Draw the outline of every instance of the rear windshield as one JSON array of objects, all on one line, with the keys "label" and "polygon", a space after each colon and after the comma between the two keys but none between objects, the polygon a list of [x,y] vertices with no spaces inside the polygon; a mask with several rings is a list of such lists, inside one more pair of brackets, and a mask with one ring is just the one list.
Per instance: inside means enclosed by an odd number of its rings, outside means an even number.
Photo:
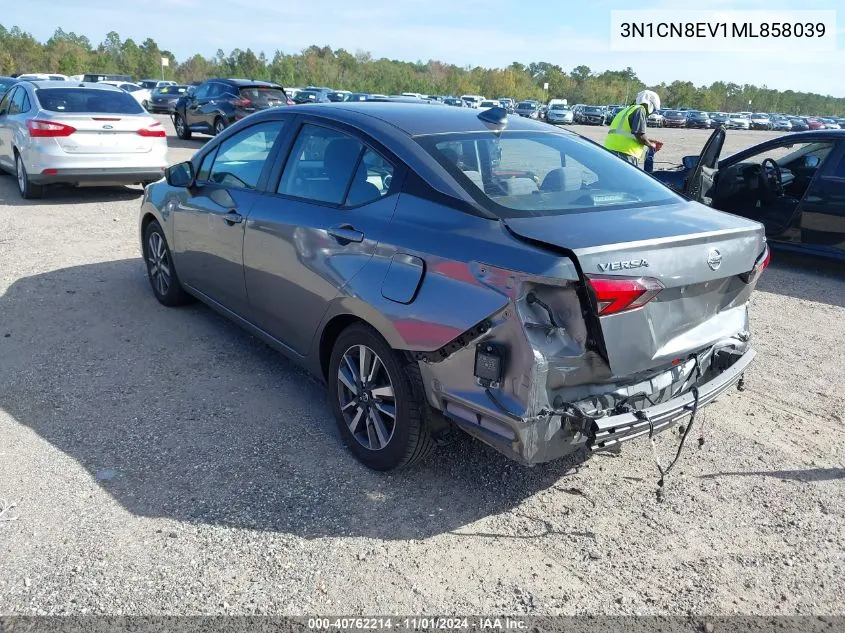
[{"label": "rear windshield", "polygon": [[287,100],[283,91],[277,88],[257,87],[244,87],[239,90],[240,97],[247,99],[253,104],[267,106],[285,104]]},{"label": "rear windshield", "polygon": [[79,113],[141,114],[145,111],[134,98],[125,92],[119,91],[83,88],[41,88],[36,90],[36,95],[40,104],[43,109],[56,112]]},{"label": "rear windshield", "polygon": [[610,209],[660,205],[677,202],[680,198],[644,172],[589,141],[570,135],[535,132],[506,132],[497,137],[495,133],[440,135],[419,138],[418,142],[474,196],[485,208],[501,218],[554,215]]}]

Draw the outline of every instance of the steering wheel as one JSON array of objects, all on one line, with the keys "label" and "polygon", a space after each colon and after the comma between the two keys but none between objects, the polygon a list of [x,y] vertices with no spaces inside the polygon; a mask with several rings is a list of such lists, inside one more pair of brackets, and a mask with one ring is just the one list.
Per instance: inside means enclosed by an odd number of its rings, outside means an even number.
[{"label": "steering wheel", "polygon": [[761,164],[760,180],[763,188],[770,197],[775,198],[783,195],[783,191],[782,172],[777,162],[771,158],[765,158]]}]

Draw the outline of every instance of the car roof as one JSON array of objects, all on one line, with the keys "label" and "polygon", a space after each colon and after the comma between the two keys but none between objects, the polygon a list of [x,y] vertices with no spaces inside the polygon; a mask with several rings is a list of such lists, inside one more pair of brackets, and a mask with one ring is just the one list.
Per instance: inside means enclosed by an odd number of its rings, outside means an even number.
[{"label": "car roof", "polygon": [[206,81],[211,81],[223,83],[228,83],[228,84],[240,87],[260,86],[275,87],[279,87],[279,84],[260,80],[253,80],[237,78],[213,78]]},{"label": "car roof", "polygon": [[[66,88],[83,88],[122,92],[117,86],[102,82],[88,82],[68,81],[46,80],[26,80],[22,83],[28,83],[39,89]],[[119,82],[123,84],[128,82]]]},{"label": "car roof", "polygon": [[[325,104],[314,104],[286,107],[283,111],[315,114],[354,125],[362,115],[397,128],[410,136],[434,134],[476,132],[487,132],[491,129],[489,124],[478,118],[480,113],[475,109],[455,108],[421,101],[414,103],[397,101],[385,102],[344,102]],[[548,131],[549,126],[517,116],[509,116],[507,130]]]}]

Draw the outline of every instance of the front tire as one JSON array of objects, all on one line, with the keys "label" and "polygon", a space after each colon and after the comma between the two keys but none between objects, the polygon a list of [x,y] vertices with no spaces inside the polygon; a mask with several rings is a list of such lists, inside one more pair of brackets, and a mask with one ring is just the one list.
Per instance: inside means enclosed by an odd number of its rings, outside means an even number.
[{"label": "front tire", "polygon": [[189,302],[190,297],[182,287],[175,269],[171,253],[162,228],[157,221],[152,221],[144,231],[143,252],[151,287],[156,298],[161,304],[171,307],[182,305]]},{"label": "front tire", "polygon": [[177,113],[174,117],[174,125],[178,138],[182,140],[190,140],[192,135],[191,131],[182,115]]},{"label": "front tire", "polygon": [[394,350],[370,327],[361,323],[351,325],[341,333],[334,345],[330,360],[328,380],[331,404],[341,437],[359,461],[371,469],[385,471],[411,466],[429,454],[435,445],[423,416],[425,406],[422,383],[417,365]]},{"label": "front tire", "polygon": [[22,157],[16,151],[15,158],[16,178],[21,196],[25,199],[34,199],[41,198],[43,191],[43,187],[32,182],[26,170]]}]

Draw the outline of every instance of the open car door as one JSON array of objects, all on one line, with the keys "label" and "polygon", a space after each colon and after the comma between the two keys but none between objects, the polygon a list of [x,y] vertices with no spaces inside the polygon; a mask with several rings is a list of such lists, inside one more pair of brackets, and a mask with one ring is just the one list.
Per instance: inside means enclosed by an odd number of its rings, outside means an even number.
[{"label": "open car door", "polygon": [[696,165],[686,178],[684,185],[684,194],[692,199],[709,206],[713,200],[710,195],[718,170],[717,166],[726,135],[725,128],[721,126],[714,130],[703,149]]}]

